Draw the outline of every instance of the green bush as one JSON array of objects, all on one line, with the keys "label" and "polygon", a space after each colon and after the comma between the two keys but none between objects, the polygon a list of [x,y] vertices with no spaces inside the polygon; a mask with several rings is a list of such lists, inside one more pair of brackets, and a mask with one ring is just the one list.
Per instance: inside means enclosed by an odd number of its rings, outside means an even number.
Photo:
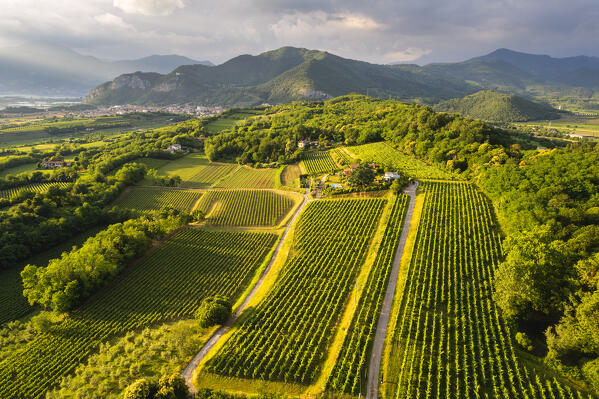
[{"label": "green bush", "polygon": [[527,336],[527,334],[522,332],[518,332],[515,336],[516,341],[519,345],[525,349],[530,352],[534,349],[531,339]]},{"label": "green bush", "polygon": [[123,397],[125,399],[149,399],[153,397],[156,390],[155,384],[144,378],[142,378],[134,382],[128,387],[125,389]]},{"label": "green bush", "polygon": [[595,389],[599,391],[599,358],[586,362],[582,367],[582,372],[585,378],[592,384]]},{"label": "green bush", "polygon": [[226,298],[219,296],[212,297],[208,297],[204,299],[195,314],[196,319],[198,319],[201,327],[211,327],[211,326],[224,324],[232,314],[232,306]]}]

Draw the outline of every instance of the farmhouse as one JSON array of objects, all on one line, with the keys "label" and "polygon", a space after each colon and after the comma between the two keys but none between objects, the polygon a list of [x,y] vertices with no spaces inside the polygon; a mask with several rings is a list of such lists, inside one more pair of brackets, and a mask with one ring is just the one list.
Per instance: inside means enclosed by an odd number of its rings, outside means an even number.
[{"label": "farmhouse", "polygon": [[49,168],[47,169],[56,168],[67,167],[72,165],[72,162],[68,161],[45,161],[41,163],[41,167],[44,168]]},{"label": "farmhouse", "polygon": [[169,153],[173,153],[176,151],[181,151],[182,148],[180,144],[176,143],[172,144],[165,150],[168,151]]},{"label": "farmhouse", "polygon": [[306,140],[301,140],[299,141],[298,142],[298,148],[308,148],[310,146],[310,142]]},{"label": "farmhouse", "polygon": [[401,177],[398,173],[394,172],[385,172],[384,177],[383,175],[383,180],[387,181],[391,181],[399,179]]}]

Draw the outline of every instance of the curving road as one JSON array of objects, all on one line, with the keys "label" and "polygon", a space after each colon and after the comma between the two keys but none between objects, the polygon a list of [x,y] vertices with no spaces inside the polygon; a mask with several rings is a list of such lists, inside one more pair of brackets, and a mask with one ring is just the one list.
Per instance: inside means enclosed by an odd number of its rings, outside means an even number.
[{"label": "curving road", "polygon": [[399,242],[396,251],[388,284],[379,317],[368,370],[366,399],[378,399],[378,394],[380,367],[383,352],[384,344],[397,283],[400,265],[403,252],[409,231],[413,212],[415,204],[416,192],[418,186],[418,182],[414,182],[403,192],[410,196],[410,200],[402,228]]},{"label": "curving road", "polygon": [[199,364],[206,355],[230,328],[245,309],[256,293],[261,286],[273,265],[288,234],[302,210],[306,205],[310,201],[308,197],[309,193],[309,188],[308,188],[300,205],[296,210],[286,227],[273,254],[269,263],[256,283],[237,310],[225,324],[218,329],[204,345],[201,349],[186,367],[181,375],[185,380],[190,392],[195,394],[196,390],[192,382],[193,373]]}]

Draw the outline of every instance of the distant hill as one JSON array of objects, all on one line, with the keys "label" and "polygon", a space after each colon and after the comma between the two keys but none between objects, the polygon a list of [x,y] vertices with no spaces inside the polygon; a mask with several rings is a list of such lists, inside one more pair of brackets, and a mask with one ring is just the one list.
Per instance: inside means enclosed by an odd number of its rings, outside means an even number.
[{"label": "distant hill", "polygon": [[489,90],[485,90],[462,98],[448,100],[440,103],[435,106],[435,110],[451,113],[455,113],[487,121],[504,122],[512,122],[559,118],[558,111],[549,106],[537,103],[515,95],[501,93]]},{"label": "distant hill", "polygon": [[344,58],[322,51],[284,47],[257,55],[240,55],[218,66],[184,65],[167,74],[144,73],[124,74],[93,89],[85,99],[88,103],[108,105],[126,103],[159,105],[190,102],[206,105],[243,106],[299,100],[325,99],[353,92],[383,98],[391,97],[402,101],[435,104],[452,98],[461,97],[486,89],[495,90],[542,99],[593,99],[599,92],[599,65],[596,57],[576,57],[560,59],[514,52],[509,50],[498,50],[488,55],[457,63],[419,65],[380,65]]},{"label": "distant hill", "polygon": [[86,94],[97,85],[125,73],[131,73],[137,71],[167,73],[182,65],[189,64],[198,64],[213,65],[208,61],[196,61],[189,58],[176,55],[155,55],[134,60],[114,61],[105,61],[94,57],[82,55],[65,47],[43,42],[31,42],[16,47],[0,49],[0,94],[5,95],[75,96],[81,96]]}]

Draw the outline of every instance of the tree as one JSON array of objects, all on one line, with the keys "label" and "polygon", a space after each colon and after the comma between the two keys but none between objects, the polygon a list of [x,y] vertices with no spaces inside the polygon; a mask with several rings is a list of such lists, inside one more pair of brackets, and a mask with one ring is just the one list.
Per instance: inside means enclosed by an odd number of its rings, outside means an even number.
[{"label": "tree", "polygon": [[144,378],[137,380],[130,385],[126,388],[123,395],[123,399],[149,399],[153,398],[157,388],[155,384]]},{"label": "tree", "polygon": [[366,165],[361,164],[355,169],[351,173],[347,181],[353,186],[358,186],[362,187],[370,184],[374,181],[375,175],[374,171]]},{"label": "tree", "polygon": [[201,326],[207,328],[216,325],[222,325],[228,320],[232,313],[232,306],[226,298],[219,296],[205,298],[196,312],[195,316],[198,320]]},{"label": "tree", "polygon": [[393,194],[397,195],[403,192],[403,189],[409,184],[410,180],[405,174],[401,174],[400,178],[396,179],[391,183],[390,190],[391,190]]}]

